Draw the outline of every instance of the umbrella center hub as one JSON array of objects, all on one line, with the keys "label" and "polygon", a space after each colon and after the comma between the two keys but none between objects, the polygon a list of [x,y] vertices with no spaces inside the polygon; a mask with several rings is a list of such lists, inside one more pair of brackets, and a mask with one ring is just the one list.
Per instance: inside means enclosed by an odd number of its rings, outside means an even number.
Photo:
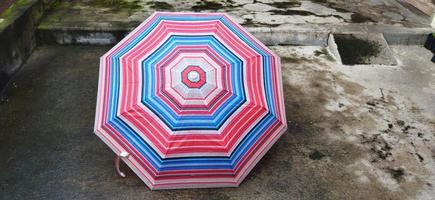
[{"label": "umbrella center hub", "polygon": [[200,74],[196,71],[190,71],[187,75],[188,80],[195,83],[199,81],[200,79]]},{"label": "umbrella center hub", "polygon": [[181,72],[182,82],[189,88],[194,89],[198,89],[202,88],[202,86],[206,84],[206,79],[207,75],[206,73],[201,67],[197,66],[188,66]]}]

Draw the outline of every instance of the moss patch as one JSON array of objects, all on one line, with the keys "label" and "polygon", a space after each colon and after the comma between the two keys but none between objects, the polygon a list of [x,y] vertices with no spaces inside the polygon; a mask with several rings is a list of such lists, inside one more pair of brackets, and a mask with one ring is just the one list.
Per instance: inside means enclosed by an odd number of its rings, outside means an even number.
[{"label": "moss patch", "polygon": [[0,14],[0,18],[2,19],[4,19],[0,21],[0,30],[2,30],[12,21],[13,21],[15,16],[18,16],[21,11],[24,10],[25,6],[31,1],[27,0],[17,0],[15,3],[10,6],[10,7]]}]

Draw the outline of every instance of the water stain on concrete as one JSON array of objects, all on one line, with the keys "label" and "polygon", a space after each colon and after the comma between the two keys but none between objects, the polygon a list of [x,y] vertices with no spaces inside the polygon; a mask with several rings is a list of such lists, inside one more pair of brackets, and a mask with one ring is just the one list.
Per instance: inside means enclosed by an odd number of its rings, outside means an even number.
[{"label": "water stain on concrete", "polygon": [[193,11],[198,12],[204,10],[218,10],[224,8],[224,7],[225,6],[220,3],[215,2],[211,1],[200,1],[195,3],[197,4],[191,7]]},{"label": "water stain on concrete", "polygon": [[389,168],[387,169],[388,171],[397,182],[398,182],[402,181],[405,175],[405,170],[402,168]]},{"label": "water stain on concrete", "polygon": [[[382,92],[382,97],[374,97],[368,94],[364,94],[364,87],[348,80],[342,75],[329,68],[328,60],[318,58],[314,49],[312,57],[302,56],[295,51],[288,52],[278,47],[278,54],[287,56],[282,59],[286,100],[286,107],[289,123],[289,134],[292,140],[302,141],[294,134],[301,131],[310,143],[301,146],[312,149],[300,149],[295,152],[303,152],[310,160],[323,162],[317,162],[319,169],[324,168],[332,163],[342,163],[338,165],[334,165],[337,169],[321,173],[312,173],[329,180],[327,190],[335,192],[328,193],[327,197],[345,198],[336,194],[341,192],[353,197],[384,199],[413,199],[415,195],[421,194],[420,190],[431,191],[430,187],[426,183],[431,180],[428,176],[428,172],[425,164],[421,164],[418,154],[426,152],[432,148],[430,144],[419,146],[418,153],[407,155],[403,152],[413,151],[413,140],[421,133],[435,128],[430,118],[426,118],[411,104],[403,102],[390,93]],[[354,181],[334,180],[336,176],[347,177]],[[299,126],[291,126],[292,122],[296,124],[304,124],[304,130]],[[412,117],[395,124],[404,116]],[[304,123],[297,120],[302,117],[310,123]],[[402,134],[405,130],[410,131],[404,138]],[[328,149],[326,153],[318,149]],[[417,121],[422,124],[413,126]],[[308,58],[312,62],[304,62]],[[343,192],[341,188],[348,188]],[[422,137],[418,141],[423,142]],[[337,145],[341,149],[335,149]],[[356,180],[362,180],[363,184]],[[416,131],[413,127],[418,127]]]},{"label": "water stain on concrete", "polygon": [[361,23],[372,22],[376,22],[370,18],[372,17],[370,17],[366,16],[360,13],[355,13],[351,15],[351,21],[354,23]]},{"label": "water stain on concrete", "polygon": [[298,7],[302,4],[298,1],[291,1],[287,2],[277,2],[269,3],[267,4],[277,8],[286,9],[296,7]]},{"label": "water stain on concrete", "polygon": [[142,8],[142,7],[139,3],[141,2],[138,0],[131,1],[119,0],[93,0],[91,1],[86,1],[85,4],[91,6],[101,7],[105,8],[109,8],[114,11],[118,11],[124,9],[132,10],[136,10]]},{"label": "water stain on concrete", "polygon": [[299,10],[272,10],[269,12],[271,12],[276,15],[291,15],[308,16],[313,15],[313,16],[317,15],[314,13],[309,11]]},{"label": "water stain on concrete", "polygon": [[175,8],[172,5],[166,2],[160,1],[154,1],[150,2],[145,3],[151,7],[149,8],[152,8],[158,11],[171,11]]},{"label": "water stain on concrete", "polygon": [[313,160],[320,160],[326,156],[326,155],[321,152],[317,150],[312,151],[309,155],[309,158]]},{"label": "water stain on concrete", "polygon": [[315,13],[310,11],[300,10],[271,10],[270,12],[274,14],[272,15],[282,15],[287,16],[285,15],[292,16],[314,16],[322,18],[334,17],[338,19],[344,19],[339,15],[332,14],[324,15],[317,14]]}]

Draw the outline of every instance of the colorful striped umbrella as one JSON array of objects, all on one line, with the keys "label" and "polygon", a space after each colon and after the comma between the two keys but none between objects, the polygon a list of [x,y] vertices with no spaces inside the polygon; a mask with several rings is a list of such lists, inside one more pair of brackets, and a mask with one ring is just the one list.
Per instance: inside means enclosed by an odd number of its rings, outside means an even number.
[{"label": "colorful striped umbrella", "polygon": [[215,13],[170,13],[156,12],[100,59],[100,73],[95,128],[95,132],[118,156],[123,161],[152,189],[219,187],[237,187],[255,165],[286,129],[286,122],[282,89],[280,60],[276,55],[225,14]]}]

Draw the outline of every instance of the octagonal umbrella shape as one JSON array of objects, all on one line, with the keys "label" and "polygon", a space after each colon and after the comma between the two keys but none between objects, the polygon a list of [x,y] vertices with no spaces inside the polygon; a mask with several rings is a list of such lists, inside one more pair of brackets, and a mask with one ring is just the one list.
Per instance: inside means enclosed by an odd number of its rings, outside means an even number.
[{"label": "octagonal umbrella shape", "polygon": [[108,52],[100,58],[100,71],[95,126],[95,132],[140,178],[152,189],[223,187],[237,187],[250,171],[287,128],[285,114],[282,85],[280,60],[276,55],[239,25],[231,20],[226,14],[216,13],[172,13],[156,12]]}]

